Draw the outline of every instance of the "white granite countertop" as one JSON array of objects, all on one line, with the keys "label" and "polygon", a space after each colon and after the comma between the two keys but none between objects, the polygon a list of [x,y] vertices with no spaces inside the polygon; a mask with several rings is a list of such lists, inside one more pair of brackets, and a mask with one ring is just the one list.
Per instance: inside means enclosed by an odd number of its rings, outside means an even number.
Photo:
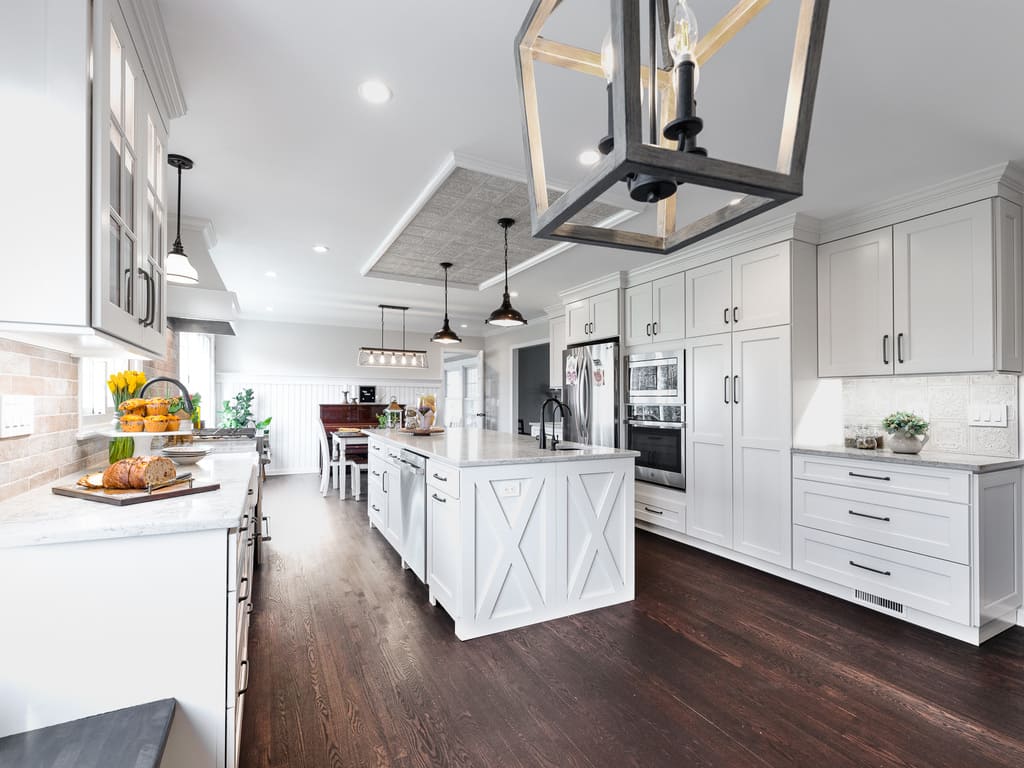
[{"label": "white granite countertop", "polygon": [[797,453],[874,461],[882,461],[920,466],[962,470],[977,473],[991,472],[1024,466],[1024,459],[1020,459],[931,451],[926,448],[919,454],[899,454],[887,449],[877,450],[860,449],[838,445],[832,446],[809,446],[793,447],[792,452]]},{"label": "white granite countertop", "polygon": [[488,430],[461,428],[455,428],[430,436],[419,436],[394,430],[366,430],[365,434],[372,440],[378,440],[393,447],[403,448],[452,465],[464,467],[475,466],[488,466],[519,463],[534,463],[544,461],[581,461],[614,458],[635,458],[641,454],[636,451],[596,446],[584,446],[576,450],[541,450],[535,438]]},{"label": "white granite countertop", "polygon": [[[179,468],[179,472],[192,471],[199,482],[219,482],[220,490],[121,507],[55,495],[49,485],[19,495],[0,503],[0,549],[45,544],[162,534],[239,527],[251,472],[258,459],[255,451],[210,454],[195,465]],[[54,485],[66,485],[75,482],[84,472],[57,481]]]}]

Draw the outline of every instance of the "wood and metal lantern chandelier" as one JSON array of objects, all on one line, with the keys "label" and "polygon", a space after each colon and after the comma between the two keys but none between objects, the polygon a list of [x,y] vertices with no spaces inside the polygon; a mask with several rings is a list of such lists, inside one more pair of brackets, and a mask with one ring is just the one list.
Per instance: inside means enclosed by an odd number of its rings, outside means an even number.
[{"label": "wood and metal lantern chandelier", "polygon": [[[381,316],[381,345],[376,347],[364,346],[359,349],[357,363],[361,367],[412,368],[426,369],[428,365],[427,354],[425,350],[407,349],[406,342],[405,314],[410,307],[403,306],[380,304]],[[389,348],[384,345],[384,310],[396,310],[402,312],[402,346]]]},{"label": "wood and metal lantern chandelier", "polygon": [[[701,0],[611,0],[611,29],[601,53],[543,38],[541,31],[562,0],[535,0],[516,38],[515,48],[533,233],[536,237],[662,254],[670,253],[801,196],[813,106],[821,58],[829,0],[798,0],[800,7],[776,169],[759,168],[710,155],[696,141],[704,125],[697,112],[694,96],[700,66],[705,64],[766,6],[770,0],[741,0],[700,39],[693,7]],[[535,71],[538,62],[606,79],[609,104],[607,134],[597,144],[603,156],[580,182],[549,203]],[[633,200],[657,205],[657,231],[651,234],[573,223],[572,218],[620,181],[625,183]],[[725,190],[738,195],[729,204],[686,225],[676,223],[680,188],[686,184]],[[647,29],[641,24],[641,5],[647,4]],[[595,140],[604,132],[604,126],[595,126]],[[646,55],[642,54],[641,36],[646,37]]]}]

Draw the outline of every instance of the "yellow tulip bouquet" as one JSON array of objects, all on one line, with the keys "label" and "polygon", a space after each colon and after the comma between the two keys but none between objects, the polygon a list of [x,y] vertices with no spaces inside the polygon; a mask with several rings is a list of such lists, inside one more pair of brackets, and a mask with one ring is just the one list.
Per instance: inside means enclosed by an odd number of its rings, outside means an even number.
[{"label": "yellow tulip bouquet", "polygon": [[[122,403],[127,400],[133,398],[142,388],[146,381],[146,375],[141,371],[128,370],[113,374],[108,378],[107,385],[111,393],[116,409],[120,412]],[[108,454],[109,462],[113,463],[121,459],[130,457],[135,453],[134,439],[130,438],[116,438],[110,442]]]}]

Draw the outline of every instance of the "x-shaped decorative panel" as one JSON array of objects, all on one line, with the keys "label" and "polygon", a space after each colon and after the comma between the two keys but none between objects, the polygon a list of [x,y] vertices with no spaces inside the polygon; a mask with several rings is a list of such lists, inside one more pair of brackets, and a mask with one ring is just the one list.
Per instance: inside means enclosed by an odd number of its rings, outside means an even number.
[{"label": "x-shaped decorative panel", "polygon": [[[576,549],[572,544],[573,536],[569,535],[568,563],[569,567],[568,594],[570,600],[585,598],[622,588],[625,578],[608,539],[609,524],[622,524],[621,520],[613,521],[613,513],[617,510],[622,515],[622,505],[616,503],[625,481],[624,472],[567,474],[568,512],[568,526],[571,533],[575,525],[585,534]],[[600,569],[605,580],[603,584],[598,582],[596,568]]]}]

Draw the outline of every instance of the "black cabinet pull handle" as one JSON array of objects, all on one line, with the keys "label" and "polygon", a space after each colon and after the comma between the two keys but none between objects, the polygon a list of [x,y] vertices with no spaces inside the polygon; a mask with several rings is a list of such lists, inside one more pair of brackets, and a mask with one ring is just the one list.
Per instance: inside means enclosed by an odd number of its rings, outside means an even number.
[{"label": "black cabinet pull handle", "polygon": [[448,480],[447,476],[442,476],[434,472],[433,477],[441,482],[447,482]]},{"label": "black cabinet pull handle", "polygon": [[376,471],[372,471],[371,474],[376,477],[380,477],[381,475],[380,473]]},{"label": "black cabinet pull handle", "polygon": [[739,393],[739,387],[740,377],[737,375],[733,375],[733,404],[740,404]]},{"label": "black cabinet pull handle", "polygon": [[734,306],[732,310],[732,319],[734,324],[738,322],[737,314],[738,312],[738,307]]},{"label": "black cabinet pull handle", "polygon": [[727,306],[723,311],[723,316],[724,322],[725,324],[729,324],[729,309]]},{"label": "black cabinet pull handle", "polygon": [[853,510],[848,510],[848,514],[856,516],[871,519],[887,522],[891,522],[890,517],[884,516],[877,516],[869,514],[857,512]]},{"label": "black cabinet pull handle", "polygon": [[897,360],[900,364],[904,364],[903,351],[903,339],[904,335],[901,331],[901,333],[897,334]]},{"label": "black cabinet pull handle", "polygon": [[447,503],[447,499],[440,497],[435,493],[431,495],[433,499],[441,503]]},{"label": "black cabinet pull handle", "polygon": [[889,364],[888,355],[888,350],[889,334],[884,334],[882,342],[882,350],[883,364],[887,365]]},{"label": "black cabinet pull handle", "polygon": [[853,477],[883,481],[889,481],[892,479],[888,476],[876,476],[858,473],[850,471],[849,476]]},{"label": "black cabinet pull handle", "polygon": [[379,513],[380,511],[379,507],[378,507],[375,505],[371,505],[372,510]]},{"label": "black cabinet pull handle", "polygon": [[646,325],[646,334],[648,337],[652,336],[651,326],[651,322]]},{"label": "black cabinet pull handle", "polygon": [[663,513],[662,511],[653,509],[649,507],[645,506],[643,508],[646,512],[657,515],[662,515]]},{"label": "black cabinet pull handle", "polygon": [[653,335],[657,335],[658,333],[658,323],[654,322],[652,326],[653,330]]},{"label": "black cabinet pull handle", "polygon": [[129,314],[133,314],[134,310],[133,282],[132,271],[130,268],[124,270],[125,284],[125,302],[127,305],[127,310]]},{"label": "black cabinet pull handle", "polygon": [[849,564],[852,566],[882,575],[887,576],[891,576],[891,571],[885,571],[860,564],[850,559]]},{"label": "black cabinet pull handle", "polygon": [[725,404],[729,405],[730,401],[728,387],[730,377],[727,374],[724,378],[723,395]]}]

